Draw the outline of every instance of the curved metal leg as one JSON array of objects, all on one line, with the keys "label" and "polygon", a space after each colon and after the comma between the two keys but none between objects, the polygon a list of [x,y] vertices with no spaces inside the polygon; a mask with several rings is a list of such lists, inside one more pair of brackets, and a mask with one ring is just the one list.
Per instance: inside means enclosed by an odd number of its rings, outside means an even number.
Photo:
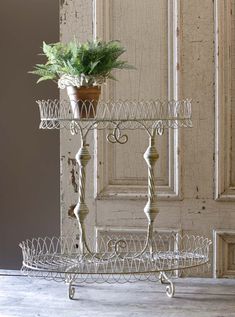
[{"label": "curved metal leg", "polygon": [[163,284],[167,284],[166,288],[166,292],[167,296],[171,298],[174,297],[175,291],[175,287],[173,283],[168,277],[165,272],[160,272],[159,279],[162,285]]},{"label": "curved metal leg", "polygon": [[74,299],[75,292],[75,288],[73,284],[72,285],[73,281],[71,281],[69,282],[68,291],[69,299],[72,299],[70,300]]},{"label": "curved metal leg", "polygon": [[75,291],[75,285],[73,285],[73,284],[75,280],[75,275],[69,274],[67,275],[65,281],[67,285],[68,283],[68,293],[69,299],[72,299],[70,300],[74,299]]},{"label": "curved metal leg", "polygon": [[164,284],[164,279],[161,271],[159,275],[159,280],[161,284]]}]

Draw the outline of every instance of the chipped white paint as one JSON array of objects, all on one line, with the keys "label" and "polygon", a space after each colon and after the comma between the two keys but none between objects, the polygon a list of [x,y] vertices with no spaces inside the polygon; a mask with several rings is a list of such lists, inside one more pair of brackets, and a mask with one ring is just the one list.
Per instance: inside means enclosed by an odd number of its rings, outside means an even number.
[{"label": "chipped white paint", "polygon": [[[125,98],[177,97],[182,98],[189,97],[193,99],[193,129],[177,132],[172,131],[157,140],[157,147],[160,157],[156,165],[157,177],[158,205],[159,211],[155,223],[157,228],[171,228],[180,229],[185,233],[205,235],[212,239],[213,229],[235,229],[235,206],[233,201],[217,201],[213,198],[233,186],[223,181],[229,177],[224,170],[223,156],[229,151],[228,140],[231,132],[226,122],[228,108],[218,100],[218,91],[223,91],[221,84],[215,86],[215,68],[218,77],[219,60],[215,64],[215,32],[214,23],[217,16],[217,27],[223,19],[220,14],[214,15],[214,10],[218,5],[224,8],[225,0],[212,1],[208,0],[155,1],[151,0],[144,1],[98,0],[94,1],[76,0],[66,0],[61,10],[61,32],[63,42],[72,39],[74,35],[81,41],[91,38],[97,33],[106,39],[118,37],[128,49],[128,60],[140,69],[135,72],[123,72],[117,75],[121,81],[107,85],[103,91],[104,98],[111,96]],[[108,229],[112,227],[127,228],[131,231],[134,227],[143,228],[147,225],[143,209],[146,202],[145,194],[146,178],[146,167],[141,157],[147,146],[147,140],[143,132],[134,133],[129,133],[131,153],[123,146],[107,145],[103,133],[95,133],[88,142],[94,151],[88,166],[87,201],[90,212],[87,221],[89,232],[94,234],[94,228],[99,226]],[[61,131],[61,149],[62,167],[61,186],[62,208],[62,234],[76,234],[76,221],[67,215],[69,206],[76,203],[77,195],[71,176],[72,165],[68,160],[74,157],[79,147],[78,137],[72,137],[65,131]],[[215,142],[217,146],[217,162],[214,166]],[[218,47],[218,41],[226,36],[218,35],[216,47]],[[175,17],[167,24],[167,17]],[[217,112],[215,121],[215,98]]]},{"label": "chipped white paint", "polygon": [[[74,165],[75,161],[71,161],[73,160],[80,146],[80,136],[74,136],[72,137],[68,131],[64,130],[60,132],[61,144],[60,148],[62,165],[61,182],[61,234],[64,235],[68,234],[76,236],[78,232],[78,225],[74,218],[67,216],[69,211],[71,214],[72,206],[77,203],[77,198],[78,194],[75,189],[78,184],[78,169]],[[82,42],[93,38],[93,27],[92,23],[93,19],[93,0],[67,0],[62,2],[63,6],[60,9],[61,23],[60,27],[61,33],[61,41],[66,42],[74,39],[74,37],[78,40]],[[92,167],[94,163],[93,154],[89,163],[90,168],[87,172],[87,178],[88,180],[86,185],[87,191],[86,200],[88,208],[90,212],[86,220],[88,229],[89,232],[94,231],[95,219],[95,205],[93,199],[93,183],[88,181],[93,178],[93,172]],[[92,138],[93,134],[91,133],[88,138],[87,143],[91,144],[90,153],[92,150],[92,145],[93,141]],[[66,98],[62,90],[61,99]]]}]

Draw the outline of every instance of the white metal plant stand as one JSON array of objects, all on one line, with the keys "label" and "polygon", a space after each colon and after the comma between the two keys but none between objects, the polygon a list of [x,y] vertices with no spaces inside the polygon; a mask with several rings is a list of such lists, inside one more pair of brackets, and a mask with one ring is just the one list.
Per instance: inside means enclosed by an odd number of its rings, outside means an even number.
[{"label": "white metal plant stand", "polygon": [[[165,128],[191,127],[191,100],[161,102],[160,100],[144,101],[133,101],[99,102],[97,109],[93,107],[92,103],[80,102],[71,106],[67,101],[46,100],[48,101],[38,101],[41,119],[40,128],[45,129],[58,129],[65,128],[70,130],[73,135],[79,133],[81,137],[81,146],[76,155],[76,160],[79,166],[79,178],[78,201],[74,209],[74,213],[77,219],[79,227],[79,243],[76,249],[77,240],[67,237],[40,238],[23,241],[20,245],[23,253],[23,264],[22,271],[31,276],[35,276],[67,282],[69,286],[69,298],[73,299],[75,292],[75,284],[85,282],[89,283],[96,282],[122,283],[137,280],[144,280],[159,281],[167,284],[166,292],[169,297],[173,297],[175,290],[174,285],[170,277],[173,272],[176,276],[192,268],[206,265],[208,261],[209,247],[211,241],[203,237],[174,234],[166,234],[155,232],[153,226],[158,210],[156,200],[154,178],[154,166],[159,156],[155,146],[155,135],[163,135]],[[148,225],[145,238],[141,239],[133,234],[125,237],[112,234],[108,237],[99,239],[93,248],[89,245],[86,235],[85,220],[89,211],[85,199],[86,167],[91,157],[88,150],[86,139],[89,132],[93,129],[107,129],[107,142],[125,144],[128,140],[127,134],[123,134],[123,130],[134,129],[144,129],[149,137],[149,144],[144,155],[148,168],[148,198],[144,211],[148,221]]]}]

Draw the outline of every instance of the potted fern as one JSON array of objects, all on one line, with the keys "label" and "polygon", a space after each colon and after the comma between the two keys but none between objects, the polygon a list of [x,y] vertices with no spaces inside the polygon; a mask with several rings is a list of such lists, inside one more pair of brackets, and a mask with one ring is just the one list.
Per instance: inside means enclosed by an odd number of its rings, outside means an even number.
[{"label": "potted fern", "polygon": [[120,57],[125,51],[119,41],[111,41],[107,42],[99,41],[87,41],[86,43],[80,44],[75,41],[66,44],[62,43],[57,43],[49,44],[43,43],[43,53],[47,58],[46,64],[36,64],[34,70],[30,72],[39,76],[37,83],[46,80],[51,80],[56,81],[61,89],[66,88],[70,101],[74,117],[77,118],[90,118],[94,117],[101,90],[100,86],[108,79],[115,79],[111,73],[112,70],[117,69],[130,69],[135,68],[124,61],[120,60]]}]

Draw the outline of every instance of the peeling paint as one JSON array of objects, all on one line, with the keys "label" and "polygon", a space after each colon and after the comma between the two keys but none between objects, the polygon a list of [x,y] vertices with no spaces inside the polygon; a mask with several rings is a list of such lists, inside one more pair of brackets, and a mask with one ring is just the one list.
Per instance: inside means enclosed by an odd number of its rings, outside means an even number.
[{"label": "peeling paint", "polygon": [[70,206],[68,212],[68,216],[72,218],[76,218],[75,214],[74,213],[74,209],[76,205],[77,204],[74,204]]},{"label": "peeling paint", "polygon": [[71,182],[74,189],[74,192],[77,193],[78,193],[78,185],[76,181],[75,173],[76,173],[74,168],[72,168],[71,172],[70,170],[71,176]]},{"label": "peeling paint", "polygon": [[77,162],[75,158],[70,158],[69,156],[68,161],[68,165],[71,166],[69,165],[76,166],[77,164]]},{"label": "peeling paint", "polygon": [[71,176],[71,182],[74,189],[74,192],[77,193],[78,193],[78,183],[76,181],[76,174],[78,174],[77,171],[77,163],[76,159],[72,158],[69,157],[67,162],[69,167],[70,166],[72,165],[72,168],[70,172]]},{"label": "peeling paint", "polygon": [[176,32],[176,36],[179,37],[180,33],[179,27],[177,27]]}]

